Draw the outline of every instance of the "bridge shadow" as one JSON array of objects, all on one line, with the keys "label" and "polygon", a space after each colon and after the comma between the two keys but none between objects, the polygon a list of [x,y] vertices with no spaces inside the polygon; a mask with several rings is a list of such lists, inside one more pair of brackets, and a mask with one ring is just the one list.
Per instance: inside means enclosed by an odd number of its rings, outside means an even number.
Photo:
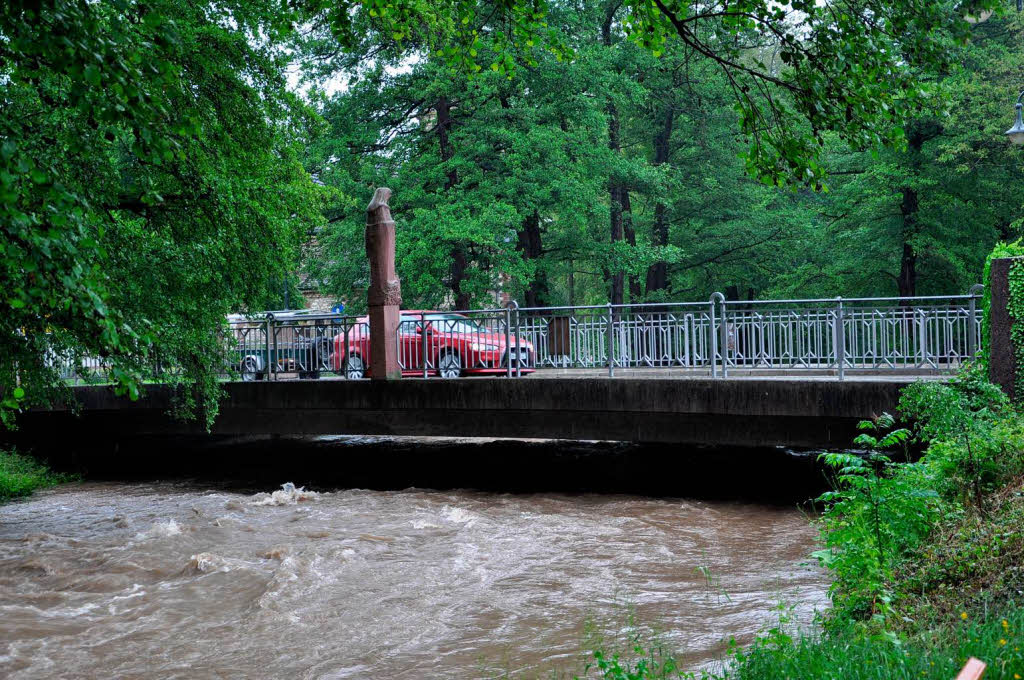
[{"label": "bridge shadow", "polygon": [[247,492],[272,490],[286,481],[320,491],[353,488],[388,490],[411,488],[476,490],[509,493],[546,492],[620,494],[740,501],[793,505],[814,498],[829,486],[816,451],[770,448],[714,447],[550,440],[464,439],[345,436],[315,437],[269,436],[239,437],[138,437],[86,444],[70,443],[35,450],[35,455],[45,458],[57,469],[78,472],[88,480],[125,481],[182,480]]}]

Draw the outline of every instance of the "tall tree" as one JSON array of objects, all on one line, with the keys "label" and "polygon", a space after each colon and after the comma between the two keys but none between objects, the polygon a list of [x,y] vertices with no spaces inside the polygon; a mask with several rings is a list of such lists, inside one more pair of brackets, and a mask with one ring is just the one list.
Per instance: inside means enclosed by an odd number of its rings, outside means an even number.
[{"label": "tall tree", "polygon": [[294,261],[306,227],[320,219],[314,186],[298,161],[297,146],[314,121],[313,114],[286,90],[282,48],[296,17],[258,2],[195,3],[178,0],[96,3],[69,1],[9,2],[0,12],[0,75],[5,83],[0,99],[0,294],[5,313],[0,315],[0,415],[8,415],[23,402],[40,403],[54,392],[63,358],[75,364],[82,355],[103,357],[123,389],[135,395],[141,374],[156,360],[176,370],[167,377],[196,387],[208,406],[215,404],[222,349],[217,334],[228,311],[262,306]]}]

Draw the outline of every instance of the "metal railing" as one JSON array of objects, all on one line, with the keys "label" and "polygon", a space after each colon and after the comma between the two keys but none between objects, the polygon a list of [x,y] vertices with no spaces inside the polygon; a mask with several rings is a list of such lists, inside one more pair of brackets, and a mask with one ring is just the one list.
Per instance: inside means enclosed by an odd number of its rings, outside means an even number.
[{"label": "metal railing", "polygon": [[[478,375],[518,376],[542,370],[596,369],[613,377],[617,369],[671,369],[686,374],[725,377],[732,373],[798,373],[811,370],[835,375],[839,379],[856,372],[952,372],[974,357],[981,346],[981,286],[974,286],[967,295],[893,298],[728,301],[718,292],[704,302],[521,308],[513,302],[506,308],[451,312],[402,310],[395,339],[398,363],[404,375],[415,377]],[[245,317],[232,315],[222,336],[226,360],[222,375],[225,379],[258,380],[368,377],[370,363],[369,318],[322,313],[272,312]],[[108,367],[103,360],[71,355],[51,358],[67,382],[105,382]],[[153,376],[167,375],[168,367],[160,366]]]},{"label": "metal railing", "polygon": [[977,294],[907,298],[879,298],[722,302],[722,369],[725,374],[730,368],[803,369],[834,369],[840,379],[849,370],[954,370],[974,356],[981,344],[981,320]]},{"label": "metal railing", "polygon": [[613,375],[615,367],[692,367],[709,366],[716,351],[715,344],[716,306],[708,303],[668,303],[662,304],[534,308],[513,308],[513,331],[530,343],[534,349],[529,368],[608,368]]},{"label": "metal railing", "polygon": [[712,377],[726,377],[731,370],[764,371],[799,371],[809,369],[832,372],[841,380],[848,371],[953,371],[975,356],[981,345],[980,287],[965,295],[904,298],[876,298],[744,301],[728,301],[717,292],[707,302],[536,308],[516,308],[513,302],[513,332],[530,342],[534,349],[529,368],[604,368],[613,376],[616,368],[669,368],[702,370]]},{"label": "metal railing", "polygon": [[296,315],[285,312],[230,319],[226,339],[226,354],[228,360],[224,375],[246,381],[275,379],[284,376],[300,378],[317,378],[339,374],[344,377],[361,378],[365,376],[369,345],[369,324],[365,318],[327,314],[310,314]]},{"label": "metal railing", "polygon": [[55,368],[64,382],[70,385],[100,383],[107,382],[108,376],[109,364],[102,358],[83,355],[67,350],[59,352],[51,351],[47,357],[47,364]]}]

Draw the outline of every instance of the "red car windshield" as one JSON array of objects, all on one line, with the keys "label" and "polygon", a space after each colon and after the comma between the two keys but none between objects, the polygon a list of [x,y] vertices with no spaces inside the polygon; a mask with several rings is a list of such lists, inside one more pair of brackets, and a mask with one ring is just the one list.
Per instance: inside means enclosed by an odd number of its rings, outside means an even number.
[{"label": "red car windshield", "polygon": [[[481,333],[483,329],[473,320],[454,314],[427,314],[422,317],[425,320],[432,323],[437,331],[443,333],[470,334],[476,334]],[[400,323],[417,323],[422,319],[418,316],[400,316]]]}]

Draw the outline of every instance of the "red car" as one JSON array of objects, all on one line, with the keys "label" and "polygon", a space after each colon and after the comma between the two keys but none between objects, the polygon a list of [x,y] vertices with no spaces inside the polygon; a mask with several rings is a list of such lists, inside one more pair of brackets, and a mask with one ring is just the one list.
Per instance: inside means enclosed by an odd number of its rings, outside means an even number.
[{"label": "red car", "polygon": [[[505,330],[497,320],[491,327],[479,321],[457,313],[422,310],[402,310],[397,337],[399,361],[404,376],[423,376],[424,345],[426,349],[427,373],[453,379],[462,375],[501,375],[506,373],[510,353],[513,369],[518,365],[521,373],[533,371],[534,351],[532,344],[511,334],[506,338]],[[348,333],[334,336],[333,370],[350,378],[361,378],[369,375],[370,357],[369,328],[368,317],[359,317]],[[506,351],[510,344],[511,352]]]}]

